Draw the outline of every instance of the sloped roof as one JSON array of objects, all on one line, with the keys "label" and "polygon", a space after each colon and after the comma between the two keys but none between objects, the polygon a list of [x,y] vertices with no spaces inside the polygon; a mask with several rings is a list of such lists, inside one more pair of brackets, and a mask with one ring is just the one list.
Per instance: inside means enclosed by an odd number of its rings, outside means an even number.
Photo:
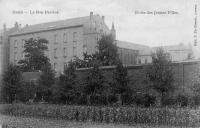
[{"label": "sloped roof", "polygon": [[155,47],[152,48],[152,51],[154,51],[158,48],[162,48],[166,51],[192,51],[192,47],[188,45],[180,44],[176,45],[171,45],[167,46]]},{"label": "sloped roof", "polygon": [[43,31],[48,30],[61,28],[75,26],[82,25],[90,19],[90,16],[84,16],[86,17],[81,17],[69,19],[56,21],[44,23],[37,24],[33,25],[29,25],[25,27],[24,27],[17,31],[13,33],[12,34],[12,35],[16,35],[30,33]]},{"label": "sloped roof", "polygon": [[139,51],[139,55],[150,55],[151,53],[151,48],[149,46],[138,44],[125,41],[116,40],[116,43],[118,47],[128,49],[138,50]]}]

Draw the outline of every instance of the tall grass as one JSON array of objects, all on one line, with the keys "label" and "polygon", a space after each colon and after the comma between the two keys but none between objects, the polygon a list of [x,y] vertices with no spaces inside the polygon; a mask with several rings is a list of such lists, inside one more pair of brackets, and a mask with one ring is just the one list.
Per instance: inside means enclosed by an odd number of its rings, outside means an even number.
[{"label": "tall grass", "polygon": [[52,105],[46,104],[36,105],[14,104],[6,104],[4,105],[0,105],[0,113],[2,114],[16,116],[31,117],[50,118],[70,120],[77,121],[89,121],[100,122],[111,123],[134,124],[144,124],[142,123],[153,125],[160,125],[183,126],[200,126],[200,110],[196,109],[186,109],[176,108],[178,109],[170,108],[146,108],[124,107],[113,107],[91,106],[73,106],[67,105],[69,106],[61,105]]}]

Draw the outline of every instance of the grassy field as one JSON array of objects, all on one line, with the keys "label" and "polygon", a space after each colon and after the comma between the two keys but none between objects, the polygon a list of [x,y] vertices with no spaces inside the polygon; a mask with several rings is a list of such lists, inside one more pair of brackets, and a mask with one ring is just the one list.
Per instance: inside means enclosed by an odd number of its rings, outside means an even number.
[{"label": "grassy field", "polygon": [[[62,120],[48,119],[30,118],[26,118],[18,117],[8,116],[0,115],[0,124],[6,124],[12,128],[12,127],[19,128],[175,128],[175,127],[161,126],[152,126],[140,125],[132,126],[120,124],[105,124],[101,123],[85,122],[80,122],[68,121]],[[180,128],[178,127],[176,127],[176,128]]]}]

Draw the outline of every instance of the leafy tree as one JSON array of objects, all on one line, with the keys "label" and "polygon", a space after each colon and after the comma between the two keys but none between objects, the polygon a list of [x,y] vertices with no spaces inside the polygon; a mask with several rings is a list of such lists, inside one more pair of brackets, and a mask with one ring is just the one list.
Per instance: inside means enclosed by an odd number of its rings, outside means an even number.
[{"label": "leafy tree", "polygon": [[55,74],[54,69],[53,71],[50,64],[45,64],[47,65],[43,66],[42,71],[42,73],[38,81],[39,85],[38,83],[38,89],[37,91],[39,96],[41,96],[42,100],[49,101],[50,99],[51,93],[52,95],[51,89],[53,85],[55,82]]},{"label": "leafy tree", "polygon": [[193,78],[193,82],[192,86],[188,89],[191,89],[192,93],[191,98],[193,99],[190,100],[190,104],[193,105],[199,105],[200,103],[200,69],[196,69],[197,73],[196,71],[196,75],[195,73]]},{"label": "leafy tree", "polygon": [[87,103],[90,104],[91,104],[91,97],[98,96],[96,95],[100,95],[102,94],[104,89],[104,85],[103,85],[105,81],[104,79],[105,79],[102,72],[99,68],[99,66],[97,62],[96,64],[94,64],[92,69],[89,72],[89,74],[87,78],[86,79],[86,85],[84,89],[84,91],[87,96]]},{"label": "leafy tree", "polygon": [[124,96],[130,91],[130,87],[128,85],[129,81],[128,76],[127,69],[125,66],[124,68],[121,62],[118,62],[115,70],[113,74],[113,79],[114,81],[112,86],[114,94],[116,95],[117,94],[119,95],[120,103],[124,104],[122,103],[124,103],[124,99],[123,96]]},{"label": "leafy tree", "polygon": [[105,66],[116,65],[119,60],[118,54],[118,50],[116,44],[114,44],[114,41],[112,35],[104,35],[97,43],[97,51],[93,54],[90,55],[86,53],[84,53],[83,57],[85,58],[82,60],[77,58],[74,62],[75,62],[76,67],[81,68],[87,67],[91,67],[98,61],[100,66]]},{"label": "leafy tree", "polygon": [[2,94],[3,92],[2,96],[5,101],[10,103],[16,100],[17,98],[18,92],[20,91],[19,88],[22,82],[22,76],[20,71],[17,66],[10,64],[8,67],[7,71],[4,72],[3,77],[3,81]]},{"label": "leafy tree", "polygon": [[104,66],[115,65],[118,61],[119,59],[118,54],[118,50],[116,44],[114,44],[114,40],[112,36],[113,35],[105,35],[97,42],[97,46],[98,52],[94,54],[97,54],[97,59],[102,63],[100,64]]},{"label": "leafy tree", "polygon": [[26,72],[29,71],[35,71],[42,70],[43,67],[49,63],[49,59],[45,56],[45,51],[49,50],[48,49],[47,45],[48,43],[49,42],[45,39],[36,39],[30,38],[30,39],[26,41],[24,47],[25,59],[21,60],[18,62],[20,66],[21,69]]},{"label": "leafy tree", "polygon": [[59,88],[58,86],[60,96],[65,97],[62,99],[66,99],[67,104],[68,103],[75,97],[76,93],[78,93],[78,91],[76,87],[77,87],[77,77],[75,73],[75,67],[73,63],[74,62],[69,62],[68,66],[65,70],[63,75],[62,73],[59,78],[59,86],[58,84]]},{"label": "leafy tree", "polygon": [[158,105],[161,103],[162,105],[162,102],[169,92],[174,90],[173,82],[174,80],[173,74],[173,70],[171,65],[171,61],[168,54],[164,52],[165,51],[161,48],[158,48],[155,53],[152,54],[152,65],[149,65],[146,70],[146,74],[149,79],[152,83],[152,87],[160,94],[159,104]]}]

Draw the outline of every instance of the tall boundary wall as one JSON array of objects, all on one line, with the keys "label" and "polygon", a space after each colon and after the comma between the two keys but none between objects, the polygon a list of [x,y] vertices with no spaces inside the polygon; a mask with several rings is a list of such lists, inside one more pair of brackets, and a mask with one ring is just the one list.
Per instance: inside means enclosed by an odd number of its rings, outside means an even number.
[{"label": "tall boundary wall", "polygon": [[[173,83],[176,89],[176,92],[183,93],[181,92],[185,92],[189,94],[192,94],[191,89],[195,82],[199,81],[200,83],[200,60],[196,60],[194,61],[187,61],[172,63],[172,65],[174,73],[174,83]],[[152,89],[148,86],[152,84],[151,83],[146,76],[146,74],[145,69],[146,65],[138,65],[134,66],[127,66],[128,72],[128,76],[130,81],[129,84],[130,87],[138,92],[145,93],[147,92],[154,93]],[[113,76],[113,72],[115,68],[115,66],[108,66],[104,67],[101,67],[102,70],[104,75],[107,82],[112,82]],[[82,68],[76,70],[77,75],[80,80],[80,81],[83,85],[84,81],[88,75],[88,70],[89,72],[90,68]]]}]

